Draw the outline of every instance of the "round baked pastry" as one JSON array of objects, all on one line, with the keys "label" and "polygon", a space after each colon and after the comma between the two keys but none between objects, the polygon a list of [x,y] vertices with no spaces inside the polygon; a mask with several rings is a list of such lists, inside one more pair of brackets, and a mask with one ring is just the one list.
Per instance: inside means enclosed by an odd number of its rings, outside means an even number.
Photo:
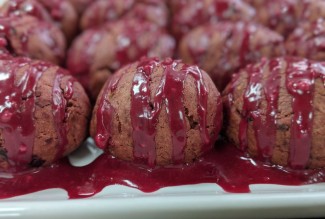
[{"label": "round baked pastry", "polygon": [[124,19],[113,23],[111,23],[99,29],[90,29],[85,31],[75,39],[68,53],[67,66],[71,73],[78,78],[89,93],[92,98],[96,99],[99,91],[111,73],[115,71],[124,65],[135,61],[144,56],[164,58],[173,56],[175,45],[174,39],[163,29],[149,22],[145,22],[135,19]]},{"label": "round baked pastry", "polygon": [[184,0],[170,0],[169,3],[172,11],[172,15],[171,28],[174,35],[177,39],[181,39],[184,35],[196,27],[208,23],[216,23],[221,20],[240,21],[250,21],[254,18],[255,12],[254,8],[240,0]]},{"label": "round baked pastry", "polygon": [[83,29],[100,26],[108,22],[112,22],[122,18],[133,18],[140,19],[151,22],[161,27],[166,27],[168,22],[168,10],[164,2],[165,1],[145,0],[109,0],[111,1],[103,0],[97,0],[91,4],[87,10],[83,13],[81,20],[81,28]]},{"label": "round baked pastry", "polygon": [[302,9],[302,4],[298,4],[297,2],[302,3],[302,0],[244,0],[251,4],[256,10],[256,15],[255,20],[271,29],[276,31],[285,36],[291,33],[297,25],[299,21],[299,16],[300,6]]},{"label": "round baked pastry", "polygon": [[69,1],[63,0],[11,0],[9,1],[5,1],[4,5],[0,7],[0,15],[5,17],[10,16],[16,15],[17,16],[28,15],[36,17],[41,20],[52,23],[58,26],[62,30],[66,37],[69,42],[75,36],[77,29],[78,17],[77,13]]},{"label": "round baked pastry", "polygon": [[283,37],[277,33],[272,31],[267,28],[257,24],[252,23],[234,22],[220,22],[216,24],[210,24],[202,26],[196,28],[185,36],[180,43],[179,50],[179,55],[185,63],[196,64],[201,68],[208,72],[214,82],[219,90],[222,90],[230,80],[232,74],[240,68],[245,66],[250,63],[257,61],[263,56],[270,57],[282,55],[284,54]]},{"label": "round baked pastry", "polygon": [[263,59],[258,63],[249,65],[234,76],[232,80],[223,93],[223,100],[226,111],[226,133],[229,139],[239,148],[243,150],[247,150],[252,156],[260,158],[275,164],[299,169],[304,168],[314,168],[325,167],[325,128],[324,124],[325,118],[325,63],[311,61],[303,58],[293,57],[284,57],[286,58]]},{"label": "round baked pastry", "polygon": [[325,21],[321,18],[314,22],[302,22],[293,32],[287,39],[285,45],[287,54],[290,55],[298,56],[320,61],[325,60]]},{"label": "round baked pastry", "polygon": [[64,70],[51,64],[40,61],[33,61],[27,58],[14,58],[8,55],[1,54],[0,57],[0,153],[0,172],[25,170],[31,167],[37,167],[48,164],[68,154],[79,146],[86,136],[90,107],[89,100],[82,87],[79,83]]},{"label": "round baked pastry", "polygon": [[13,54],[21,56],[27,56],[35,59],[39,59],[49,61],[56,64],[61,64],[63,61],[65,56],[66,42],[64,36],[60,30],[54,25],[50,23],[40,20],[32,16],[24,15],[22,16],[12,16],[0,18],[0,38],[7,40],[7,49]]},{"label": "round baked pastry", "polygon": [[179,61],[174,61],[170,58],[163,61],[153,58],[143,58],[139,61],[123,67],[108,80],[103,88],[95,106],[91,123],[91,134],[99,148],[104,149],[120,159],[147,164],[150,166],[189,163],[196,159],[202,154],[211,149],[218,136],[222,119],[222,108],[221,99],[218,91],[207,74],[195,66],[188,66]]}]

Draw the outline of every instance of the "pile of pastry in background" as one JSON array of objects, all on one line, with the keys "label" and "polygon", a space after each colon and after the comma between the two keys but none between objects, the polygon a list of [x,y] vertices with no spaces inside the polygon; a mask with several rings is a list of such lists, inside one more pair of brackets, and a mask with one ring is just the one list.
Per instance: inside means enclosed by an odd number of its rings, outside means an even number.
[{"label": "pile of pastry in background", "polygon": [[219,89],[223,89],[230,78],[231,74],[247,64],[258,60],[263,56],[270,57],[288,54],[311,58],[318,60],[323,59],[322,48],[322,38],[324,23],[324,2],[320,0],[313,1],[307,0],[294,1],[288,0],[273,1],[209,0],[194,1],[190,0],[163,1],[155,0],[108,0],[98,0],[94,1],[86,0],[15,0],[6,2],[1,8],[1,34],[7,41],[7,46],[13,54],[26,56],[51,62],[65,67],[81,81],[91,96],[95,99],[105,79],[123,65],[137,60],[143,56],[164,58],[168,57],[179,58],[190,64],[197,64],[209,73]]},{"label": "pile of pastry in background", "polygon": [[[319,0],[101,0],[10,0],[4,2],[0,8],[0,30],[1,72],[11,72],[15,77],[0,75],[0,83],[8,97],[11,89],[25,97],[18,100],[14,98],[0,98],[0,167],[38,166],[51,162],[71,152],[88,136],[88,123],[90,119],[91,103],[97,102],[92,119],[91,132],[98,146],[106,148],[114,155],[126,160],[140,160],[145,163],[164,165],[174,163],[191,162],[212,147],[221,128],[223,114],[220,94],[224,90],[222,99],[226,107],[225,120],[232,124],[224,124],[225,133],[231,141],[254,156],[259,156],[273,163],[295,167],[325,167],[325,150],[320,149],[325,145],[325,130],[306,115],[317,115],[317,121],[325,121],[325,111],[320,101],[313,100],[315,93],[325,94],[324,87],[319,85],[324,78],[324,69],[321,63],[325,56],[325,1]],[[18,118],[33,117],[28,123],[33,123],[33,128],[27,125],[17,125],[19,119],[13,123],[6,110],[10,113],[17,112]],[[301,97],[312,102],[307,111],[293,106]],[[308,146],[304,149],[294,148],[298,143],[292,140],[294,136]],[[8,141],[14,134],[18,136],[15,141],[19,146],[12,146]],[[310,72],[314,74],[290,75],[291,71]],[[21,127],[34,130],[27,133],[16,131]],[[229,85],[233,74],[241,72]],[[271,122],[270,129],[260,128],[268,126],[267,122]],[[178,98],[178,103],[173,103],[172,98]],[[303,58],[276,58],[294,56]],[[305,90],[297,95],[299,87]],[[268,78],[274,78],[273,83],[269,82]],[[291,125],[299,121],[302,125]],[[267,93],[269,86],[274,90]],[[180,114],[174,115],[173,108]],[[290,109],[284,115],[285,108]],[[296,109],[300,113],[296,118]]]}]

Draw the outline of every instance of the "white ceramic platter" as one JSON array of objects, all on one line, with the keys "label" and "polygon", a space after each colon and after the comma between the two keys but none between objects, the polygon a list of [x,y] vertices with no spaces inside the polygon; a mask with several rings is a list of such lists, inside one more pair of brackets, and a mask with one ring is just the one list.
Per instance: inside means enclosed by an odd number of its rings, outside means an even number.
[{"label": "white ceramic platter", "polygon": [[[325,217],[325,183],[302,186],[256,185],[251,186],[252,193],[237,194],[224,192],[217,184],[204,184],[170,187],[164,188],[152,193],[144,193],[138,190],[123,186],[117,185],[107,187],[101,192],[90,198],[69,200],[65,191],[60,189],[51,189],[8,199],[0,200],[0,218],[22,218],[27,219],[60,218],[78,219],[99,218],[128,218],[132,219],[159,218],[261,218],[319,217]],[[70,158],[71,163],[76,166],[82,166],[87,164],[102,153],[92,145],[90,141],[74,153]]]}]

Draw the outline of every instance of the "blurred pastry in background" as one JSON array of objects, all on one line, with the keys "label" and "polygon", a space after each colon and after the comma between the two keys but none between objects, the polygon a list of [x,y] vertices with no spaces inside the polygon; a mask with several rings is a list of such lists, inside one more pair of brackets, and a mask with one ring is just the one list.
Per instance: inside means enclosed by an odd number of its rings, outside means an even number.
[{"label": "blurred pastry in background", "polygon": [[124,19],[111,23],[109,23],[100,28],[90,29],[85,31],[75,39],[68,53],[67,67],[74,76],[77,77],[89,93],[91,97],[95,100],[99,92],[109,75],[117,70],[124,65],[136,61],[143,56],[164,58],[173,56],[175,48],[175,41],[173,37],[168,34],[166,30],[152,23],[136,19]]},{"label": "blurred pastry in background", "polygon": [[231,75],[246,65],[258,61],[262,56],[271,57],[284,55],[284,40],[281,35],[259,24],[243,22],[220,22],[215,24],[208,24],[196,28],[183,37],[180,43],[178,52],[179,56],[185,63],[196,64],[208,73],[220,91],[222,91],[231,78]]},{"label": "blurred pastry in background", "polygon": [[43,60],[51,62],[55,64],[62,64],[65,58],[66,42],[65,38],[62,32],[58,27],[51,23],[40,20],[35,17],[27,15],[17,16],[0,17],[0,38],[6,42],[1,48],[7,50],[13,55],[30,57],[30,58]]}]

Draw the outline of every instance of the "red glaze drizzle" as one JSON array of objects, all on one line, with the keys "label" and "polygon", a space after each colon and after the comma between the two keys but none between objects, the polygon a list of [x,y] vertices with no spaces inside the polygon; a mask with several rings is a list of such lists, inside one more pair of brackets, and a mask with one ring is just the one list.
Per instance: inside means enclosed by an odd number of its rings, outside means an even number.
[{"label": "red glaze drizzle", "polygon": [[312,142],[311,140],[313,117],[313,106],[314,82],[316,74],[314,70],[311,67],[311,62],[305,59],[287,59],[288,63],[286,71],[286,86],[289,93],[292,97],[292,105],[293,113],[291,127],[291,131],[289,160],[289,164],[294,168],[304,168],[307,164],[309,159],[311,146]]},{"label": "red glaze drizzle", "polygon": [[199,160],[192,164],[173,167],[157,167],[153,169],[147,169],[140,165],[119,160],[108,154],[103,154],[92,163],[83,167],[74,167],[70,165],[66,158],[49,167],[45,167],[31,173],[15,175],[14,178],[0,178],[0,198],[7,198],[20,195],[51,188],[61,188],[67,191],[69,198],[85,198],[96,194],[101,191],[106,186],[119,184],[135,188],[145,192],[153,192],[161,188],[169,186],[185,185],[203,183],[216,183],[228,192],[238,193],[249,192],[249,185],[256,184],[300,185],[325,182],[325,170],[313,170],[295,171],[267,165],[263,162],[255,161],[247,157],[232,145],[222,142],[217,142],[218,147],[205,155]]},{"label": "red glaze drizzle", "polygon": [[256,128],[261,124],[261,116],[259,111],[260,103],[262,96],[262,71],[263,63],[257,65],[250,65],[246,68],[249,73],[249,77],[246,90],[243,97],[243,109],[242,107],[243,115],[239,125],[239,130],[238,135],[240,149],[244,150],[248,147],[247,137],[248,125],[250,120],[253,121],[253,127]]},{"label": "red glaze drizzle", "polygon": [[[189,74],[195,81],[195,86],[197,90],[197,96],[198,102],[197,111],[199,119],[199,127],[201,138],[201,148],[202,152],[208,151],[215,140],[220,128],[219,122],[222,119],[219,99],[217,102],[217,114],[215,119],[216,131],[214,136],[210,136],[207,129],[207,108],[208,92],[203,80],[202,72],[196,67],[183,65],[180,70],[176,70],[177,65],[181,62],[170,59],[160,62],[155,58],[144,58],[138,63],[137,70],[134,75],[131,91],[131,104],[130,114],[133,131],[132,135],[133,139],[133,151],[135,160],[142,161],[150,166],[154,166],[156,157],[156,145],[155,141],[156,127],[162,106],[165,105],[170,127],[172,138],[172,154],[173,164],[184,163],[184,152],[187,140],[186,135],[187,128],[185,120],[184,95],[183,93],[185,80]],[[97,126],[96,143],[101,148],[107,147],[107,140],[110,135],[114,108],[109,104],[108,109],[104,110],[105,101],[107,97],[101,98],[97,112]],[[164,70],[161,80],[153,99],[151,97],[150,85],[151,75],[157,65],[161,65]],[[111,85],[109,85],[103,89],[108,93]],[[103,140],[97,140],[98,136],[101,139],[104,136]],[[103,127],[104,122],[107,126]]]},{"label": "red glaze drizzle", "polygon": [[280,81],[281,77],[280,72],[281,64],[281,60],[277,59],[271,59],[268,64],[269,69],[273,73],[267,76],[265,83],[263,87],[265,97],[267,102],[265,119],[264,123],[258,124],[260,130],[255,132],[257,132],[258,145],[259,153],[263,158],[270,159],[272,155],[273,149],[274,144],[275,146],[276,134],[276,117],[278,109],[278,104]]},{"label": "red glaze drizzle", "polygon": [[[243,114],[240,122],[238,136],[240,149],[247,149],[247,143],[248,119],[251,117],[256,140],[256,145],[262,158],[267,159],[271,158],[273,149],[275,145],[277,124],[276,124],[281,74],[280,76],[281,66],[287,63],[287,68],[285,69],[286,85],[287,92],[292,96],[292,110],[293,112],[290,131],[291,131],[289,146],[290,149],[289,154],[288,163],[293,169],[305,168],[308,164],[312,142],[313,107],[314,89],[315,78],[322,78],[325,87],[325,69],[323,63],[318,63],[300,58],[285,57],[287,58],[279,58],[268,60],[264,59],[258,64],[248,66],[246,69],[249,75],[248,84],[243,97]],[[263,94],[267,102],[265,120],[261,119],[261,110],[259,104]],[[270,72],[262,82],[264,69],[267,65]],[[231,99],[234,90],[232,88],[228,94],[229,104],[233,101]],[[233,80],[232,83],[233,84],[237,80]]]},{"label": "red glaze drizzle", "polygon": [[[181,71],[175,70],[178,63],[171,60],[166,60],[163,64],[165,68],[164,86],[163,93],[164,102],[166,105],[166,110],[169,117],[169,122],[172,138],[172,149],[173,151],[172,156],[173,162],[178,163],[182,163],[184,160],[184,152],[186,145],[186,125],[185,120],[184,97],[183,90],[186,77],[186,72],[182,70]],[[180,96],[179,99],[175,97]]]},{"label": "red glaze drizzle", "polygon": [[130,108],[131,121],[133,130],[132,135],[133,139],[134,151],[133,151],[135,159],[141,161],[141,160],[151,166],[155,165],[156,154],[155,147],[156,146],[155,139],[155,127],[158,121],[158,117],[161,109],[162,99],[162,86],[160,85],[156,94],[151,109],[150,102],[150,98],[151,94],[150,87],[150,78],[154,68],[155,68],[159,61],[154,59],[150,60],[145,60],[140,61],[137,67],[137,72],[136,72],[132,83],[131,96],[131,110]]},{"label": "red glaze drizzle", "polygon": [[[250,73],[246,91],[243,98],[244,98],[243,110],[244,114],[239,126],[239,140],[241,149],[247,149],[247,139],[248,123],[251,118],[253,126],[256,142],[256,143],[260,158],[268,160],[271,158],[276,137],[276,117],[278,105],[278,101],[280,81],[280,77],[279,73],[280,69],[280,60],[274,59],[269,61],[264,58],[259,65],[253,65],[246,68]],[[260,102],[263,95],[267,101],[267,104],[265,114],[265,120],[262,119],[260,108]],[[263,68],[269,67],[271,74],[266,76],[265,82],[263,82]]]},{"label": "red glaze drizzle", "polygon": [[[146,158],[147,162],[150,166],[154,165],[155,157],[155,141],[154,139],[156,132],[155,128],[163,102],[166,106],[166,111],[169,118],[169,122],[172,138],[172,154],[173,164],[184,163],[184,152],[186,145],[186,131],[187,129],[185,121],[184,96],[183,91],[186,78],[189,74],[195,79],[198,98],[198,106],[199,126],[202,143],[201,150],[204,152],[211,148],[211,140],[208,132],[206,128],[207,118],[206,112],[207,108],[207,91],[203,81],[203,77],[201,71],[196,67],[184,65],[181,70],[176,70],[176,67],[180,62],[167,59],[160,64],[164,67],[164,72],[153,101],[153,110],[150,110],[149,102],[150,100],[150,93],[148,85],[153,68],[157,65],[157,59],[143,59],[138,66],[138,71],[135,75],[131,92],[132,97],[131,102],[131,118],[133,129],[134,153],[134,158]],[[144,79],[139,85],[139,73]],[[141,130],[141,135],[139,131],[140,126],[144,126]],[[142,153],[145,148],[145,154]],[[143,92],[136,92],[141,90]],[[174,98],[178,96],[180,98]]]},{"label": "red glaze drizzle", "polygon": [[69,113],[67,110],[67,106],[69,101],[73,95],[73,88],[74,80],[71,76],[67,79],[66,86],[65,90],[62,90],[61,85],[62,79],[68,74],[61,69],[58,69],[54,81],[52,92],[53,97],[52,100],[52,108],[54,120],[55,125],[58,136],[58,141],[57,148],[56,159],[61,158],[64,154],[66,148],[65,148],[68,143],[67,135],[68,129],[66,125],[66,121],[67,121],[69,117]]},{"label": "red glaze drizzle", "polygon": [[[35,91],[37,82],[42,73],[38,66],[30,64],[28,59],[20,58],[13,58],[5,55],[1,55],[0,94],[0,127],[3,131],[4,145],[3,143],[4,148],[7,152],[7,158],[10,166],[7,170],[14,171],[18,171],[26,169],[26,168],[31,161],[35,134],[34,120],[35,102]],[[16,76],[18,69],[26,68],[22,74],[21,78],[17,81]]]}]

